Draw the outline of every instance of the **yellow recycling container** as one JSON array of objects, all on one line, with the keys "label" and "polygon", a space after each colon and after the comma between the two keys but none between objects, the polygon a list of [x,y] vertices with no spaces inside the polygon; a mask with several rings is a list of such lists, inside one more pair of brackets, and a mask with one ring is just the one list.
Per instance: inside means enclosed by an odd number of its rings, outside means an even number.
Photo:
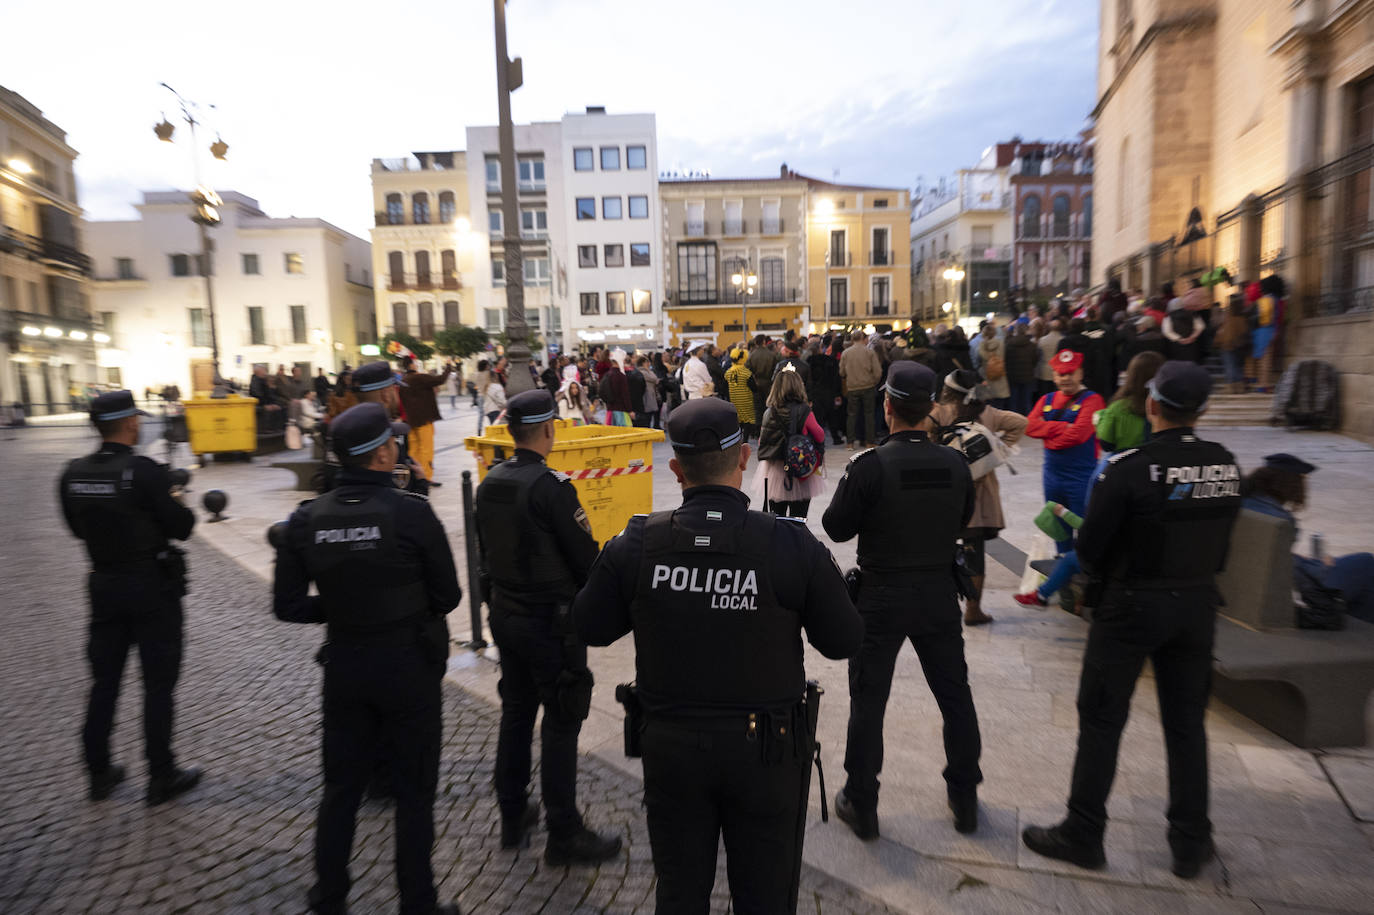
[{"label": "yellow recycling container", "polygon": [[[570,475],[589,519],[594,539],[601,545],[620,533],[633,515],[653,511],[653,443],[664,440],[663,431],[645,428],[592,425],[574,425],[555,419],[556,435],[553,449],[547,460],[549,467]],[[465,437],[464,445],[476,457],[479,483],[493,465],[512,456],[514,447],[506,425],[488,426],[484,435]]]},{"label": "yellow recycling container", "polygon": [[185,401],[185,413],[190,449],[195,455],[235,452],[251,454],[257,450],[256,419],[256,398],[241,396],[230,396],[226,398],[195,397]]}]

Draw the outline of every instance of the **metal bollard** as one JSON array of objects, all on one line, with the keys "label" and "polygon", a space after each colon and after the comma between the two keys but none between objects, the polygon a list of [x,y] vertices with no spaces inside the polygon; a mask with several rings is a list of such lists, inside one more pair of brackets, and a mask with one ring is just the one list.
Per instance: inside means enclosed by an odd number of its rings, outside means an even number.
[{"label": "metal bollard", "polygon": [[462,497],[464,517],[465,540],[469,587],[468,594],[470,605],[471,639],[462,646],[476,652],[486,648],[488,644],[484,638],[481,617],[482,600],[481,595],[478,546],[475,518],[474,497],[471,475],[471,471],[465,470],[462,473]]}]

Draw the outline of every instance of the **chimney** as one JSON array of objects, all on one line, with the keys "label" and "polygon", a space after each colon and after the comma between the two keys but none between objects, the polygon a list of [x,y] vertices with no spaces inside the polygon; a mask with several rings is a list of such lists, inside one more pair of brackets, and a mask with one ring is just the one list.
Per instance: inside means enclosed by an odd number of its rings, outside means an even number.
[{"label": "chimney", "polygon": [[781,170],[780,177],[785,179],[789,177],[789,170],[785,162],[781,166]]},{"label": "chimney", "polygon": [[586,114],[591,115],[602,115],[606,114],[606,108],[603,106],[590,106],[586,106]]}]

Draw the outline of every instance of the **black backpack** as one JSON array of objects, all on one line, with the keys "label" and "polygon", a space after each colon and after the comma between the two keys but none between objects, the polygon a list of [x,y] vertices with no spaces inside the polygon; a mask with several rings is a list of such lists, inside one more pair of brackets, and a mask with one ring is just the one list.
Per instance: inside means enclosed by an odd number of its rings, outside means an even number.
[{"label": "black backpack", "polygon": [[801,430],[810,412],[809,408],[795,402],[789,411],[789,427],[783,453],[783,469],[786,477],[785,488],[790,491],[793,480],[806,478],[812,475],[822,463],[823,457],[820,448],[812,438]]}]

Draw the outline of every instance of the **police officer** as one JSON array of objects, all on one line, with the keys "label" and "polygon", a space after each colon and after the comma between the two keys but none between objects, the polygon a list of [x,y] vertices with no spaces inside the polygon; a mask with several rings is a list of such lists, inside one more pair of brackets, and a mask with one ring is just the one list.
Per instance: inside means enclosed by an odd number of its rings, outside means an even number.
[{"label": "police officer", "polygon": [[494,778],[502,819],[502,847],[521,847],[537,817],[537,808],[528,802],[533,726],[541,704],[544,712],[541,729],[541,784],[548,830],[544,861],[553,866],[602,862],[620,853],[621,838],[600,836],[585,826],[576,802],[577,741],[583,721],[589,713],[593,677],[586,664],[586,647],[573,639],[566,611],[598,553],[588,519],[570,479],[544,463],[554,444],[555,405],[551,393],[538,388],[509,398],[506,410],[508,428],[515,445],[513,457],[492,468],[476,491],[476,518],[483,551],[484,577],[490,581],[490,626],[500,653],[502,712]]},{"label": "police officer", "polygon": [[792,913],[796,907],[814,735],[801,702],[806,686],[800,629],[826,658],[846,658],[856,652],[864,631],[833,558],[801,521],[750,510],[740,486],[749,455],[733,404],[716,398],[694,399],[672,411],[666,430],[675,455],[669,466],[684,490],[681,508],[633,518],[623,533],[606,546],[572,609],[579,636],[590,645],[608,645],[632,630],[635,638],[637,691],[644,718],[641,743],[649,834],[657,876],[657,913],[706,913],[714,885],[718,844],[723,832],[734,912],[742,913]]},{"label": "police officer", "polygon": [[[353,372],[350,385],[359,403],[379,403],[387,409],[388,415],[394,418],[398,415],[400,406],[399,389],[405,386],[386,361],[376,361],[361,366]],[[416,461],[410,458],[408,447],[409,434],[397,436],[398,455],[395,469],[395,478],[399,485],[411,492],[427,496],[432,485]],[[326,473],[321,491],[327,491],[335,486],[337,473]],[[331,445],[326,452],[326,460],[337,458]],[[332,421],[326,428],[326,441],[332,436]]]},{"label": "police officer", "polygon": [[865,622],[864,644],[850,664],[850,716],[845,761],[848,781],[836,798],[836,812],[862,840],[878,837],[877,802],[883,751],[883,724],[896,658],[903,642],[910,639],[943,717],[947,796],[957,831],[968,833],[977,830],[977,785],[981,782],[979,726],[967,674],[954,563],[960,534],[967,526],[975,505],[975,490],[966,461],[959,452],[933,442],[919,428],[930,413],[937,384],[935,373],[921,364],[901,360],[892,364],[885,387],[884,416],[891,433],[877,446],[852,458],[822,519],[827,534],[839,543],[858,536],[859,610]]},{"label": "police officer", "polygon": [[[430,856],[434,833],[432,809],[437,783],[441,736],[441,683],[448,654],[447,613],[460,603],[461,592],[445,530],[425,498],[397,489],[391,475],[398,459],[395,437],[408,431],[406,425],[392,422],[383,405],[366,402],[344,411],[333,420],[333,446],[343,465],[337,488],[293,512],[275,561],[274,614],[284,622],[327,623],[327,641],[319,656],[324,665],[323,738],[325,788],[316,829],[316,881],[307,898],[313,912],[344,913],[350,882],[348,867],[358,806],[379,755],[386,755],[396,802],[396,865],[402,913],[457,913],[457,906],[437,906]],[[320,593],[307,594],[312,580]]]},{"label": "police officer", "polygon": [[144,737],[150,777],[145,797],[149,806],[161,804],[193,788],[201,778],[200,770],[178,768],[171,747],[174,689],[179,676],[183,641],[182,596],[187,592],[184,553],[168,541],[188,539],[196,518],[172,493],[167,467],[132,451],[138,442],[143,411],[136,408],[131,391],[101,393],[92,403],[89,416],[103,439],[99,451],[69,463],[60,481],[59,494],[67,525],[85,544],[92,566],[88,581],[92,610],[87,655],[94,675],[82,738],[92,800],[105,800],[125,777],[125,767],[111,763],[109,744],[123,671],[130,647],[138,645],[144,688]]},{"label": "police officer", "polygon": [[1080,730],[1066,819],[1051,827],[1029,826],[1022,839],[1035,852],[1092,869],[1103,867],[1107,800],[1114,776],[1121,733],[1127,721],[1132,693],[1145,658],[1152,662],[1168,759],[1170,802],[1167,814],[1174,875],[1192,879],[1213,854],[1208,807],[1208,775],[1204,714],[1209,694],[1217,592],[1214,580],[1226,561],[1232,525],[1241,505],[1240,471],[1232,455],[1221,445],[1198,439],[1191,428],[1208,401],[1212,382],[1206,371],[1192,362],[1166,362],[1149,384],[1146,415],[1154,434],[1142,447],[1114,454],[1095,486],[1078,539],[1078,556],[1091,580],[1094,610],[1077,698]]}]

